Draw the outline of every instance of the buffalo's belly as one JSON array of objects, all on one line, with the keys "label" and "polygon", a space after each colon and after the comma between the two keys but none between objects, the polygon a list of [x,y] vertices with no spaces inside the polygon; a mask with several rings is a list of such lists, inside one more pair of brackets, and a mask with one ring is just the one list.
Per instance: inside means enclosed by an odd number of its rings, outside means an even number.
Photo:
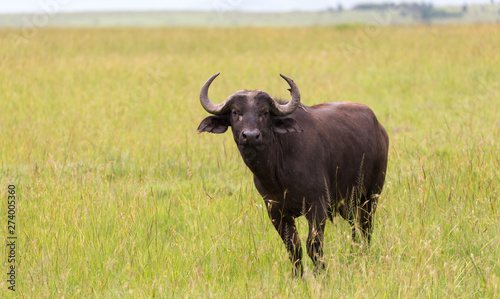
[{"label": "buffalo's belly", "polygon": [[255,186],[267,204],[273,205],[273,208],[277,208],[286,214],[294,217],[298,217],[305,214],[313,207],[322,207],[330,212],[330,201],[328,188],[329,186],[325,184],[325,180],[321,179],[317,179],[312,182],[308,180],[307,183],[289,182],[291,183],[282,182],[280,187],[276,186],[267,187],[257,179],[255,181]]}]

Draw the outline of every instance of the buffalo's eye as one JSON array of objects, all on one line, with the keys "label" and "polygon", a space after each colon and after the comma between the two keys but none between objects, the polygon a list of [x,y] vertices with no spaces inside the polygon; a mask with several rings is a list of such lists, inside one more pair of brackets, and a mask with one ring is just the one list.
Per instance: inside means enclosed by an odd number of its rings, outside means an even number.
[{"label": "buffalo's eye", "polygon": [[268,116],[269,114],[268,110],[267,112],[266,110],[263,114],[264,116]]},{"label": "buffalo's eye", "polygon": [[236,111],[234,110],[233,109],[232,114],[235,120],[240,121],[242,120],[242,115]]}]

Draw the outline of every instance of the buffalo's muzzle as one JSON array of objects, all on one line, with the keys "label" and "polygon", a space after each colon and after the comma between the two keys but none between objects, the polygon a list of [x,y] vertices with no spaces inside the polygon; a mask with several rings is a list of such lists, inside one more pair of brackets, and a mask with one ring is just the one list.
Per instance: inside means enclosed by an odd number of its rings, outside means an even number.
[{"label": "buffalo's muzzle", "polygon": [[247,145],[253,145],[260,144],[261,142],[261,135],[259,130],[255,129],[255,130],[243,130],[240,136],[240,144]]}]

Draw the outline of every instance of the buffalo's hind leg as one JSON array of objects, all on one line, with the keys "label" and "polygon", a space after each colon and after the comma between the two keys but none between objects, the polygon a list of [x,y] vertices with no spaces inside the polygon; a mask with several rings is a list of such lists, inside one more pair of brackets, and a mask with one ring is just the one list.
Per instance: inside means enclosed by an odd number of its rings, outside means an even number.
[{"label": "buffalo's hind leg", "polygon": [[367,245],[369,245],[371,240],[371,236],[373,229],[373,219],[377,204],[378,194],[373,194],[368,197],[362,196],[361,200],[361,204],[358,208],[358,219],[361,230],[363,236],[366,241]]},{"label": "buffalo's hind leg", "polygon": [[320,208],[313,208],[305,215],[308,221],[309,227],[309,232],[307,242],[307,251],[309,256],[312,260],[314,264],[315,268],[315,272],[317,273],[325,269],[325,264],[323,260],[323,249],[324,231],[327,218],[327,215],[323,208],[319,207]]},{"label": "buffalo's hind leg", "polygon": [[280,209],[272,206],[272,204],[268,204],[268,212],[272,222],[282,239],[286,247],[291,261],[293,266],[293,272],[294,276],[303,276],[302,255],[302,251],[300,239],[296,228],[295,221],[293,217],[282,213]]}]

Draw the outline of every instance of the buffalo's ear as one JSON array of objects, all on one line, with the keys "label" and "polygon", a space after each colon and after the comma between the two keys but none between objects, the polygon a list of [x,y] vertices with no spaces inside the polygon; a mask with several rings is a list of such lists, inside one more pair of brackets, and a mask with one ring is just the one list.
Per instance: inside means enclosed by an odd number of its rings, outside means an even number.
[{"label": "buffalo's ear", "polygon": [[272,128],[275,133],[282,134],[300,132],[304,131],[303,130],[302,128],[296,120],[292,118],[278,118],[276,117],[272,119]]},{"label": "buffalo's ear", "polygon": [[214,133],[218,134],[226,132],[228,128],[228,126],[230,126],[229,120],[227,116],[209,116],[204,119],[200,124],[197,130],[198,130],[199,133],[206,132]]}]

